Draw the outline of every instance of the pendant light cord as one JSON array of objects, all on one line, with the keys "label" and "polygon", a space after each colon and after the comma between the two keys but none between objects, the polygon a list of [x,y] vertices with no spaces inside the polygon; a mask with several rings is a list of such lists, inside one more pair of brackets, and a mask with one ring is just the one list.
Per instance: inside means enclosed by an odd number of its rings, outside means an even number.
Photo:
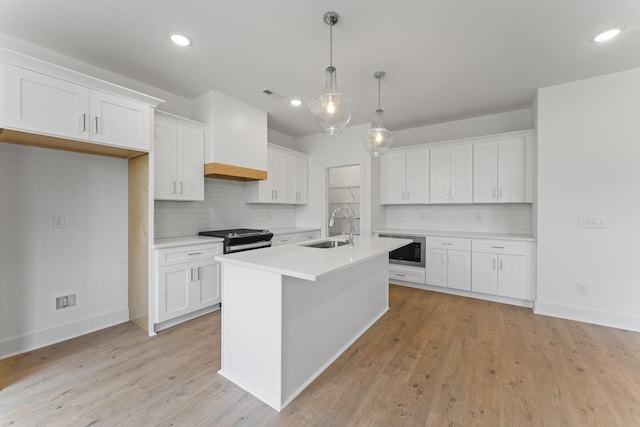
[{"label": "pendant light cord", "polygon": [[378,78],[378,110],[382,109],[381,108],[380,105],[381,107],[381,78]]},{"label": "pendant light cord", "polygon": [[330,31],[330,66],[333,67],[333,63],[332,58],[333,60],[332,49],[332,34],[333,24],[331,25],[329,25]]}]

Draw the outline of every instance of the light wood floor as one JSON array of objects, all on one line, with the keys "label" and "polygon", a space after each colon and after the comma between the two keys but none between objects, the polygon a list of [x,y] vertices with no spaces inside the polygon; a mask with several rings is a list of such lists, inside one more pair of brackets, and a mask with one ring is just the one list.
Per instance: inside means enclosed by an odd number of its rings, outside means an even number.
[{"label": "light wood floor", "polygon": [[535,315],[527,309],[391,285],[390,311],[280,414],[218,375],[220,360],[220,316],[217,312],[176,327],[151,338],[130,322],[12,358],[0,361],[0,425],[24,426],[281,426],[531,426],[640,426],[640,334]]}]

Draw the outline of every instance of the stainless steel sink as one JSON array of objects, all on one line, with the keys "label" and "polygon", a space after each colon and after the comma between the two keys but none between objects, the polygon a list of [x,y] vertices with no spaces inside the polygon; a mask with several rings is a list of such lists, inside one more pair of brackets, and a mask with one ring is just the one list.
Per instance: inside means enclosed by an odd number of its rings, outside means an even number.
[{"label": "stainless steel sink", "polygon": [[348,244],[348,242],[342,241],[330,240],[327,240],[318,242],[314,243],[302,244],[300,246],[312,247],[315,248],[334,248]]}]

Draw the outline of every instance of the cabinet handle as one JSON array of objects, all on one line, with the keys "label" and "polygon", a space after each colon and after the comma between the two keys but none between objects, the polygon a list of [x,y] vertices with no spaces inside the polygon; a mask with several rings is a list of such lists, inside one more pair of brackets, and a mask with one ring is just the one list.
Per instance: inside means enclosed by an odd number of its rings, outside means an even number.
[{"label": "cabinet handle", "polygon": [[99,119],[97,115],[95,118],[95,134],[98,134],[99,132]]},{"label": "cabinet handle", "polygon": [[194,280],[194,273],[193,268],[190,268],[190,281],[193,282]]},{"label": "cabinet handle", "polygon": [[406,194],[406,200],[409,201],[410,199],[410,192],[407,191]]},{"label": "cabinet handle", "polygon": [[454,243],[446,242],[442,242],[441,244],[443,245],[452,246],[453,244]]},{"label": "cabinet handle", "polygon": [[86,132],[86,113],[83,113],[82,116],[82,132]]},{"label": "cabinet handle", "polygon": [[275,199],[279,198],[278,197],[278,194],[276,189],[275,191]]},{"label": "cabinet handle", "polygon": [[446,258],[443,254],[441,257],[442,263],[443,265],[446,264],[445,258]]},{"label": "cabinet handle", "polygon": [[199,266],[196,270],[197,274],[196,280],[200,280],[201,273],[200,269],[202,268],[200,267]]},{"label": "cabinet handle", "polygon": [[449,198],[449,190],[448,188],[445,192],[445,198]]},{"label": "cabinet handle", "polygon": [[493,259],[493,270],[497,269],[496,268],[496,259]]},{"label": "cabinet handle", "polygon": [[406,277],[405,274],[398,273],[394,273],[395,276],[402,277]]},{"label": "cabinet handle", "polygon": [[505,247],[503,246],[491,246],[491,248],[496,249],[505,249]]},{"label": "cabinet handle", "polygon": [[202,255],[201,254],[201,252],[197,252],[193,253],[189,253],[188,256]]},{"label": "cabinet handle", "polygon": [[173,181],[173,194],[176,194],[176,181]]},{"label": "cabinet handle", "polygon": [[451,199],[454,199],[455,197],[455,189],[452,189],[451,192]]},{"label": "cabinet handle", "polygon": [[180,185],[180,194],[183,194],[183,183],[181,180]]},{"label": "cabinet handle", "polygon": [[503,261],[501,258],[500,263],[500,271],[504,270],[503,269]]}]

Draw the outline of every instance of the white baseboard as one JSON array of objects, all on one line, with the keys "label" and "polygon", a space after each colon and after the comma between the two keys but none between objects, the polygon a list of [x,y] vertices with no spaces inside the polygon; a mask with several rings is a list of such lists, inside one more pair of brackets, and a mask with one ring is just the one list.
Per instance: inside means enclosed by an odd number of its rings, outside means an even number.
[{"label": "white baseboard", "polygon": [[87,318],[80,319],[73,322],[34,332],[24,335],[0,341],[0,359],[2,359],[63,341],[73,338],[128,321],[129,317],[128,307],[123,309]]},{"label": "white baseboard", "polygon": [[543,315],[588,323],[632,331],[640,332],[640,317],[580,307],[569,306],[541,301],[535,301],[534,313]]}]

